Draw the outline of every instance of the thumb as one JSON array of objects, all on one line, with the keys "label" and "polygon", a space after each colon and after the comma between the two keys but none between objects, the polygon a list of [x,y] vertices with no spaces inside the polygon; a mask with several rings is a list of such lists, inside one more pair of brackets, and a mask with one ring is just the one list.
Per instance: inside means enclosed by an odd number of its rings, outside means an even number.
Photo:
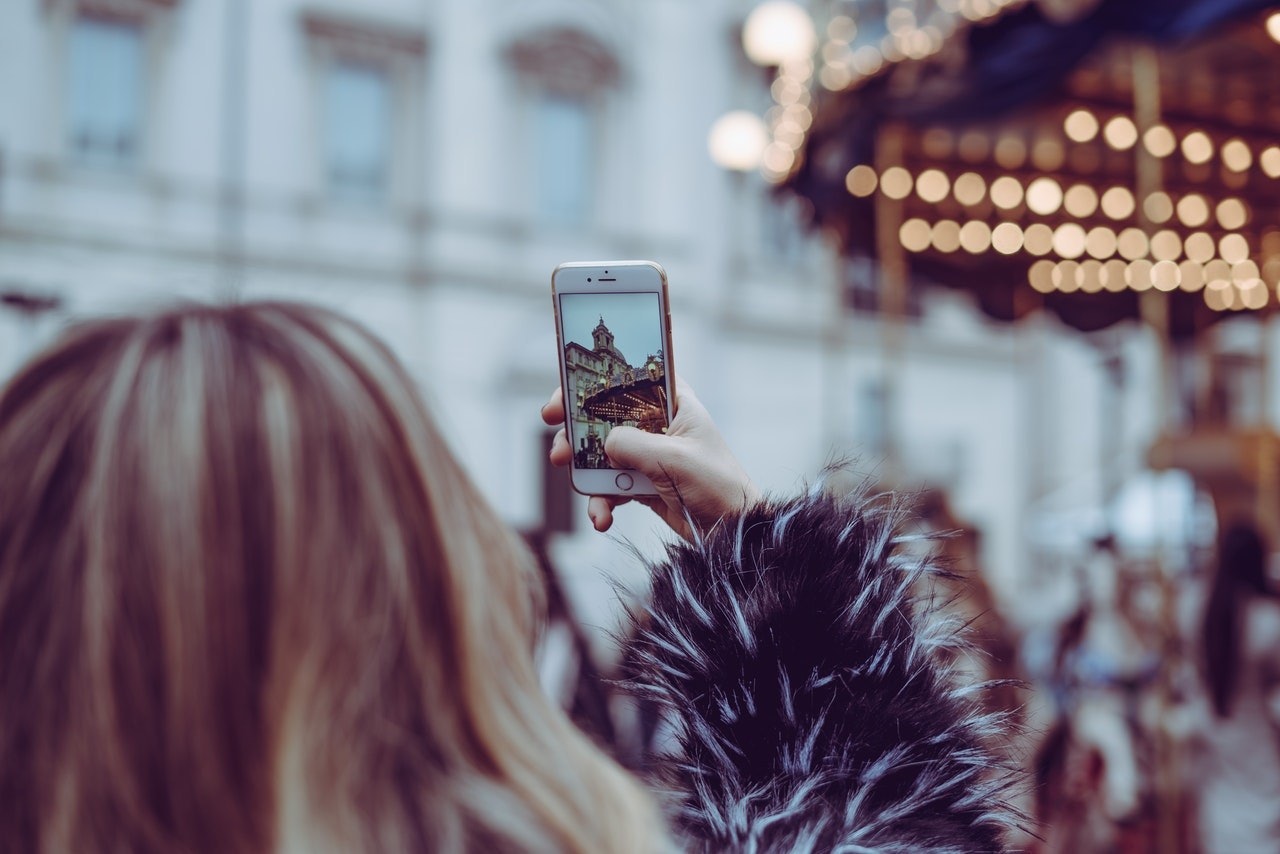
[{"label": "thumb", "polygon": [[652,479],[661,474],[664,458],[670,454],[672,438],[664,435],[651,433],[629,426],[619,426],[611,429],[605,441],[605,452],[615,466],[639,471]]}]

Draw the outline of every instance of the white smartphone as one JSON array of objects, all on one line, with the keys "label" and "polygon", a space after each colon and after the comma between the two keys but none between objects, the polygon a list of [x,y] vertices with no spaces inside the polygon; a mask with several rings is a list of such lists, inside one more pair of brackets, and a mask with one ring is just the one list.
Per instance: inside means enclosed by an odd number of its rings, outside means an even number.
[{"label": "white smartphone", "polygon": [[624,425],[664,434],[674,416],[674,371],[672,362],[666,273],[660,265],[650,261],[568,262],[555,267],[551,280],[566,417],[566,434],[573,451],[570,473],[573,489],[587,495],[656,495],[652,482],[640,472],[613,466],[604,451],[605,440],[613,427]]}]

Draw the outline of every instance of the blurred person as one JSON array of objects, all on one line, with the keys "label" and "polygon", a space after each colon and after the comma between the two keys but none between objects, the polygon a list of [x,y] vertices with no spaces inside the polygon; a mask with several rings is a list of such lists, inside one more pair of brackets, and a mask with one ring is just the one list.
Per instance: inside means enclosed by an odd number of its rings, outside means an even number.
[{"label": "blurred person", "polygon": [[1220,540],[1218,564],[1205,608],[1202,634],[1204,675],[1210,707],[1203,730],[1201,766],[1195,776],[1200,795],[1199,814],[1200,834],[1204,850],[1213,854],[1248,854],[1280,851],[1280,605],[1267,575],[1268,547],[1252,525],[1239,525],[1229,528]]},{"label": "blurred person", "polygon": [[[631,627],[632,689],[664,705],[674,749],[655,760],[657,797],[598,750],[540,690],[533,659],[540,593],[530,556],[485,503],[449,451],[402,368],[383,345],[357,324],[323,309],[272,303],[218,308],[194,307],[82,325],[37,357],[0,392],[0,850],[11,851],[541,851],[777,850],[994,851],[1016,816],[1004,803],[1009,784],[988,744],[1000,735],[1001,718],[981,714],[934,653],[960,642],[955,628],[913,595],[934,568],[927,559],[901,561],[896,548],[902,504],[812,491],[787,501],[763,501],[685,385],[669,437],[616,429],[606,446],[615,461],[655,476],[663,495],[649,504],[686,537],[655,564],[652,603]],[[596,528],[608,529],[616,500],[591,499]],[[563,420],[558,392],[543,418]],[[563,465],[571,451],[561,439],[551,453]]]}]

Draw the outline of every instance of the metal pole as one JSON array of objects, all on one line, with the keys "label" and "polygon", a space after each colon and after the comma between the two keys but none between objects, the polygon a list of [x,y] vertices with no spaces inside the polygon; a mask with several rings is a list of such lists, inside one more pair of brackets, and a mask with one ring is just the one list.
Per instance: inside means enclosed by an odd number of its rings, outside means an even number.
[{"label": "metal pole", "polygon": [[[1161,677],[1158,681],[1160,710],[1160,723],[1154,737],[1157,748],[1155,760],[1158,850],[1175,854],[1184,850],[1181,828],[1181,790],[1179,744],[1166,730],[1164,719],[1173,707],[1173,659],[1179,650],[1174,585],[1166,571],[1160,549],[1156,553],[1157,582],[1162,593],[1161,621]],[[1153,287],[1141,293],[1141,309],[1144,320],[1156,334],[1159,357],[1159,383],[1157,391],[1157,424],[1162,435],[1170,430],[1173,398],[1169,295]],[[1135,46],[1132,57],[1135,119],[1140,138],[1161,120],[1159,56],[1153,46],[1141,44]],[[1139,221],[1150,237],[1156,227],[1145,212],[1143,202],[1163,187],[1162,163],[1139,142],[1135,149],[1136,182]]]},{"label": "metal pole", "polygon": [[[897,479],[901,476],[899,450],[896,431],[898,386],[900,381],[909,268],[908,260],[899,235],[903,218],[903,203],[881,192],[875,196],[876,235],[881,303],[879,317],[881,340],[882,423],[886,470],[890,479]],[[903,133],[900,125],[890,122],[882,126],[876,146],[876,172],[881,175],[890,167],[902,163]]]}]

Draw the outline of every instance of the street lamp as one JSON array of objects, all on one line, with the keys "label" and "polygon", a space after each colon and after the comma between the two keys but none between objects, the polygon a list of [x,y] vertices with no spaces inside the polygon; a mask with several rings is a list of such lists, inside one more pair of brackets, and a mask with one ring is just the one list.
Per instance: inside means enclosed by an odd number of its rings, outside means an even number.
[{"label": "street lamp", "polygon": [[749,59],[756,64],[765,67],[780,66],[809,59],[816,49],[817,37],[814,24],[808,12],[797,3],[790,0],[768,0],[755,8],[746,19],[743,30],[743,48]]},{"label": "street lamp", "polygon": [[768,132],[762,119],[754,113],[744,110],[736,110],[723,115],[713,124],[708,137],[708,147],[712,160],[721,168],[741,172],[751,171],[759,168],[764,150],[768,143]]}]

